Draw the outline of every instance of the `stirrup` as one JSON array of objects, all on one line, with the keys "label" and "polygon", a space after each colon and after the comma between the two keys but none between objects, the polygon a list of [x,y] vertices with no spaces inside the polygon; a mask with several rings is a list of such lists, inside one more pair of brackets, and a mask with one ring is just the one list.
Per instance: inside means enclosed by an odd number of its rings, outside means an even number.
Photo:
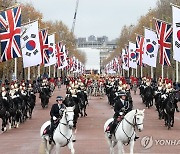
[{"label": "stirrup", "polygon": [[108,138],[111,139],[112,138],[112,134],[108,134]]}]

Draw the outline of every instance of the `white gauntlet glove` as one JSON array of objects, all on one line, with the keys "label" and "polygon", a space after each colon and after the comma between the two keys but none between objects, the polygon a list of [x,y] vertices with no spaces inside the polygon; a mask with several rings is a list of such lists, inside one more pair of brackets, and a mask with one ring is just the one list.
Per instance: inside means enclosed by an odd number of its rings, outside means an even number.
[{"label": "white gauntlet glove", "polygon": [[53,120],[56,120],[57,119],[54,115],[53,118]]}]

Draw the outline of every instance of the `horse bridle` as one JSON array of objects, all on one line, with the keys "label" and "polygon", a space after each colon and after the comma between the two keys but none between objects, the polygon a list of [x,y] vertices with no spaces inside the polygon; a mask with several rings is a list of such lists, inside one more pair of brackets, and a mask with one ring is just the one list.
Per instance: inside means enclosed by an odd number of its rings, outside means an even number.
[{"label": "horse bridle", "polygon": [[[73,121],[73,120],[67,120],[67,117],[65,112],[65,118],[66,118],[67,123],[62,123],[60,122],[62,124],[65,125],[65,126],[68,125],[68,124],[70,121]],[[68,112],[74,112],[74,111],[68,111]],[[65,111],[66,112],[66,111]]]},{"label": "horse bridle", "polygon": [[[59,129],[60,134],[67,140],[67,143],[65,145],[61,147],[65,147],[66,145],[68,145],[69,142],[69,143],[72,137],[72,133],[71,136],[68,138],[60,131],[60,128]],[[73,121],[73,120],[67,120],[66,113],[65,113],[65,117],[67,122],[66,124],[65,123],[62,123],[60,122],[60,124],[66,125],[65,126],[68,125],[69,121]],[[74,112],[74,111],[68,111],[68,112]],[[59,125],[59,127],[61,126]],[[65,111],[66,112],[66,111]]]},{"label": "horse bridle", "polygon": [[137,109],[133,119],[133,123],[129,122],[126,118],[124,118],[126,122],[132,126],[133,126],[134,130],[131,136],[129,137],[125,131],[123,127],[123,120],[122,123],[122,129],[128,139],[128,143],[123,145],[128,145],[129,144],[132,137],[134,135],[135,129],[135,128],[139,129],[137,128],[140,124],[141,125],[144,123],[140,123],[138,124],[136,120],[136,116],[139,115],[137,113]]}]

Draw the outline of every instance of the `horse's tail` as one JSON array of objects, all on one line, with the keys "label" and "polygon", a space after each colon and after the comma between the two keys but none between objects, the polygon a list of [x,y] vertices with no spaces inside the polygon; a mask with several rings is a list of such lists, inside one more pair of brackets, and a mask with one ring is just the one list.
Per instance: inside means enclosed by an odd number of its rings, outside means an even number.
[{"label": "horse's tail", "polygon": [[45,154],[45,143],[46,141],[43,142],[42,140],[39,146],[39,154]]}]

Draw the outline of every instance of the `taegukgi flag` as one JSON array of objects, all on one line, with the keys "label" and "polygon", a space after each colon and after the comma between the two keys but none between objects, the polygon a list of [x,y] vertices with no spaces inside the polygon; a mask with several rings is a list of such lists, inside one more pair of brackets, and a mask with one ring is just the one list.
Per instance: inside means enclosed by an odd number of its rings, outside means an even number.
[{"label": "taegukgi flag", "polygon": [[128,71],[129,69],[128,65],[129,61],[128,63],[129,60],[127,51],[124,49],[122,49],[122,64],[123,62],[122,67],[123,69]]},{"label": "taegukgi flag", "polygon": [[131,42],[129,42],[129,67],[137,69],[137,65],[136,52],[136,44]]},{"label": "taegukgi flag", "polygon": [[42,59],[41,58],[40,44],[39,39],[38,25],[38,21],[35,21],[35,22],[22,26],[21,37],[21,46],[22,50],[23,64],[24,68],[32,66],[35,66],[41,63]]},{"label": "taegukgi flag", "polygon": [[157,56],[158,50],[158,40],[156,32],[153,31],[149,29],[145,28],[145,34],[144,47],[143,62],[144,63],[150,66],[155,67],[156,67]]},{"label": "taegukgi flag", "polygon": [[180,62],[180,9],[174,6],[172,6],[173,22],[173,59]]}]

